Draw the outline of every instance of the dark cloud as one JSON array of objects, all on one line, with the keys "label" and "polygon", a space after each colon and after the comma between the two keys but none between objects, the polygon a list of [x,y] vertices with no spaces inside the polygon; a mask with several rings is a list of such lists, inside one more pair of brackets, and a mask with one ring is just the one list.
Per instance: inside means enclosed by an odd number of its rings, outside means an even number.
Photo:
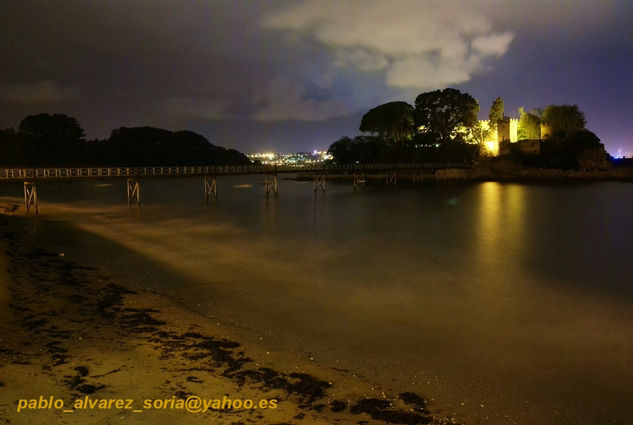
[{"label": "dark cloud", "polygon": [[0,99],[13,103],[33,104],[50,103],[56,103],[76,97],[80,91],[76,88],[70,87],[60,87],[59,84],[53,81],[41,81],[29,84],[11,84],[0,86]]}]

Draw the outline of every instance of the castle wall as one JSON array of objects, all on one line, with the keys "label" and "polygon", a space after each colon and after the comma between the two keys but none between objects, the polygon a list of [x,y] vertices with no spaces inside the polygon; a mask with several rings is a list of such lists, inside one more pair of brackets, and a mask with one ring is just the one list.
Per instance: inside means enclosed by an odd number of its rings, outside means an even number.
[{"label": "castle wall", "polygon": [[510,150],[510,141],[506,140],[498,143],[499,147],[498,150],[498,154],[503,156],[504,155],[510,155],[511,151]]},{"label": "castle wall", "polygon": [[540,148],[541,144],[540,145],[540,140],[522,140],[517,143],[517,148],[522,152],[526,154],[530,154],[537,155],[541,152]]},{"label": "castle wall", "polygon": [[552,129],[549,125],[541,123],[540,126],[540,135],[541,139],[544,139],[551,136],[552,134]]},{"label": "castle wall", "polygon": [[503,121],[499,121],[497,124],[497,139],[500,143],[501,142],[508,140],[509,142],[510,138],[510,129],[509,122]]}]

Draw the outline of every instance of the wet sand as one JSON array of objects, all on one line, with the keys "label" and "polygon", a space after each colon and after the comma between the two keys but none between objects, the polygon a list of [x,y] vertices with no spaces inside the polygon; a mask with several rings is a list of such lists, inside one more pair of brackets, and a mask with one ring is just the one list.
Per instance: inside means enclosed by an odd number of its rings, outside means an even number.
[{"label": "wet sand", "polygon": [[[372,423],[434,424],[457,423],[418,393],[387,393],[366,378],[345,370],[321,366],[316,362],[270,354],[238,339],[228,328],[186,308],[158,292],[133,288],[112,278],[102,270],[77,264],[57,252],[46,249],[34,231],[33,221],[41,218],[19,216],[9,205],[0,216],[0,414],[0,424],[58,423],[63,424],[99,423],[199,423],[232,424],[261,423],[265,424]],[[210,409],[203,414],[174,409],[140,409],[143,399],[187,400],[191,395],[205,399],[229,399],[278,400],[277,409]],[[59,409],[17,410],[18,399],[35,399],[41,396],[63,399],[65,407],[87,396],[92,399],[133,399],[135,405],[118,408],[64,411]]]}]

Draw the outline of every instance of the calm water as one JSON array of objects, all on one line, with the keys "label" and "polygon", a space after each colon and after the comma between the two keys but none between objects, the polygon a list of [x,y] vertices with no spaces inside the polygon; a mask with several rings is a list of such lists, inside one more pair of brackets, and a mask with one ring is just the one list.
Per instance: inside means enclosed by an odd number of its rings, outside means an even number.
[{"label": "calm water", "polygon": [[[73,256],[102,265],[141,285],[176,295],[190,307],[236,325],[247,339],[265,336],[272,349],[313,355],[323,365],[350,369],[394,390],[412,390],[436,399],[437,407],[475,423],[566,424],[633,424],[633,184],[531,185],[488,183],[389,188],[376,187],[354,192],[349,184],[328,183],[328,194],[314,196],[311,183],[280,180],[280,199],[266,199],[260,176],[220,178],[218,203],[205,207],[200,179],[142,181],[143,210],[127,211],[124,182],[98,187],[95,182],[41,184],[38,188],[43,215],[59,217],[88,233],[70,235],[41,230],[43,236]],[[19,186],[2,187],[3,195],[21,196]],[[105,245],[95,234],[117,244]]]}]

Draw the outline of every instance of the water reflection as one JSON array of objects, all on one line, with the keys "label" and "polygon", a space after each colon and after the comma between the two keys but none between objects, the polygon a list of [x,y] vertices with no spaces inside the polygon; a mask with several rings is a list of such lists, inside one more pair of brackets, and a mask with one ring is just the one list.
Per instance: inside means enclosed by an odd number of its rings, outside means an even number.
[{"label": "water reflection", "polygon": [[[524,186],[513,184],[508,185],[495,182],[487,182],[478,186],[479,192],[479,203],[477,208],[476,227],[477,242],[475,251],[479,260],[479,272],[484,274],[494,281],[507,276],[499,276],[503,273],[512,272],[519,272],[513,267],[520,264],[520,258],[524,253],[524,249],[528,223],[525,217],[526,203]],[[510,266],[514,270],[507,270]]]},{"label": "water reflection", "polygon": [[[496,182],[487,182],[480,185],[480,202],[478,210],[479,214],[477,222],[480,225],[478,229],[478,238],[480,245],[476,248],[483,264],[492,265],[497,264],[493,256],[497,251],[501,232],[501,216],[500,212],[502,207],[501,197],[502,185]],[[489,263],[493,260],[493,264]]]},{"label": "water reflection", "polygon": [[277,227],[277,214],[278,202],[277,198],[273,197],[266,197],[263,208],[264,214],[264,227],[267,232],[271,233],[275,231]]}]

